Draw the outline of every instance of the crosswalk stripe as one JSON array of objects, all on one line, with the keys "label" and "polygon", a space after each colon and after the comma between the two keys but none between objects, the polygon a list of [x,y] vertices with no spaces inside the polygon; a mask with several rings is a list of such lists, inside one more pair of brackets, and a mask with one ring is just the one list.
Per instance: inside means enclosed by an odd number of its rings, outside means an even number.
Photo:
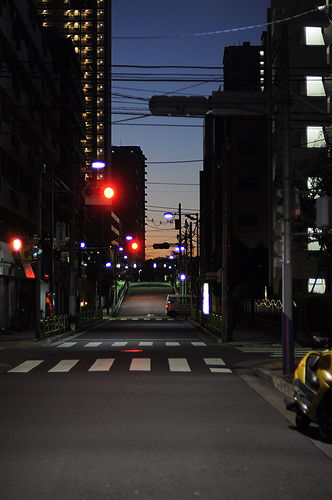
[{"label": "crosswalk stripe", "polygon": [[231,369],[226,368],[214,367],[209,367],[210,371],[213,373],[232,373]]},{"label": "crosswalk stripe", "polygon": [[191,370],[187,361],[186,358],[170,358],[168,359],[170,370],[170,371],[175,372],[190,372]]},{"label": "crosswalk stripe", "polygon": [[178,342],[166,341],[166,347],[176,346],[180,346],[180,343]]},{"label": "crosswalk stripe", "polygon": [[47,372],[69,372],[71,368],[72,368],[77,364],[79,360],[77,359],[72,360],[68,359],[66,360],[62,360]]},{"label": "crosswalk stripe", "polygon": [[103,343],[101,342],[90,342],[85,345],[84,346],[85,348],[90,347],[97,347]]},{"label": "crosswalk stripe", "polygon": [[151,371],[151,358],[133,358],[131,362],[130,369],[130,371]]},{"label": "crosswalk stripe", "polygon": [[194,346],[206,346],[208,345],[204,342],[192,342],[190,343]]},{"label": "crosswalk stripe", "polygon": [[76,344],[78,343],[76,342],[65,342],[57,346],[57,348],[66,348],[71,347]]},{"label": "crosswalk stripe", "polygon": [[142,347],[147,346],[145,347],[152,346],[153,346],[153,342],[145,341],[141,341],[140,343],[139,341],[139,346]]},{"label": "crosswalk stripe", "polygon": [[222,358],[204,358],[204,360],[207,365],[211,365],[224,366],[225,364],[225,363]]},{"label": "crosswalk stripe", "polygon": [[114,347],[123,347],[127,345],[128,343],[129,342],[124,342],[118,341],[120,342],[115,342],[111,344],[113,348]]},{"label": "crosswalk stripe", "polygon": [[8,373],[26,373],[30,371],[37,366],[43,362],[43,360],[28,360],[30,361],[26,361],[13,368],[8,371]]},{"label": "crosswalk stripe", "polygon": [[89,369],[88,371],[94,372],[101,371],[109,371],[113,364],[115,359],[113,358],[109,358],[111,359],[97,359]]}]

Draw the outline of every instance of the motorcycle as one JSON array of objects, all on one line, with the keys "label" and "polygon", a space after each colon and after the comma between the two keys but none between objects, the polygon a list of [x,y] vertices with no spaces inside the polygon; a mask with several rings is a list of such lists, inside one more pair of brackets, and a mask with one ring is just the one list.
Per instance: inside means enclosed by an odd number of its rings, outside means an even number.
[{"label": "motorcycle", "polygon": [[332,440],[332,339],[327,337],[313,337],[314,342],[314,346],[321,350],[313,350],[307,353],[301,360],[295,369],[293,385],[294,389],[293,397],[285,398],[286,409],[296,412],[296,426],[300,431],[305,433],[308,429],[310,424],[314,423],[318,424],[319,431],[324,440]]}]

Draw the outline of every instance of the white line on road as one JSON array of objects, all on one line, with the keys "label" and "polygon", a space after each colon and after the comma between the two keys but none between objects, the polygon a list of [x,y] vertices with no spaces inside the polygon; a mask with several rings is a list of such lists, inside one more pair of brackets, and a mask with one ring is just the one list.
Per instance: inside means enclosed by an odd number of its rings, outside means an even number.
[{"label": "white line on road", "polygon": [[180,346],[180,343],[178,342],[173,342],[169,341],[167,342],[166,340],[166,347],[176,346]]},{"label": "white line on road", "polygon": [[140,342],[139,341],[139,346],[153,346],[153,342],[147,341],[146,342],[144,341]]},{"label": "white line on road", "polygon": [[207,365],[211,365],[224,366],[225,364],[225,363],[222,358],[204,358],[204,360]]},{"label": "white line on road", "polygon": [[210,367],[209,368],[212,373],[232,373],[232,371],[230,369],[226,368]]},{"label": "white line on road", "polygon": [[87,347],[97,347],[101,345],[103,343],[101,342],[90,342],[85,345],[84,344],[85,349]]},{"label": "white line on road", "polygon": [[72,368],[77,364],[79,360],[77,359],[73,360],[67,359],[68,360],[63,360],[58,363],[52,368],[49,370],[47,371],[50,372],[69,372],[71,368]]},{"label": "white line on road", "polygon": [[194,346],[206,346],[208,345],[204,342],[192,342],[190,343]]},{"label": "white line on road", "polygon": [[114,347],[122,347],[127,345],[129,343],[127,342],[115,342],[111,344],[113,348]]},{"label": "white line on road", "polygon": [[109,371],[114,362],[114,358],[109,358],[111,359],[97,359],[89,369],[88,371],[96,372],[99,371]]},{"label": "white line on road", "polygon": [[43,362],[43,360],[28,360],[30,361],[26,361],[8,371],[8,373],[26,373],[30,371],[37,366]]},{"label": "white line on road", "polygon": [[191,370],[187,361],[186,358],[169,358],[168,360],[171,373],[172,372],[190,372]]},{"label": "white line on road", "polygon": [[76,342],[65,342],[57,346],[57,348],[67,348],[71,347],[76,344],[78,343]]},{"label": "white line on road", "polygon": [[133,358],[131,362],[130,369],[130,371],[151,371],[151,358]]}]

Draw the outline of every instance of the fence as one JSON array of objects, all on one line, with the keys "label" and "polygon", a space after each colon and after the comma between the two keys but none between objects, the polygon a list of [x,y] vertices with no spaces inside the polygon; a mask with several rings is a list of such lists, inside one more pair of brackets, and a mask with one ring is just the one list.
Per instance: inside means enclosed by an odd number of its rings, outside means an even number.
[{"label": "fence", "polygon": [[82,310],[76,317],[71,317],[68,315],[58,315],[42,319],[40,323],[42,336],[44,337],[60,333],[63,333],[71,328],[71,323],[75,324],[75,328],[79,328],[98,321],[103,319],[103,313],[102,308],[93,309],[93,308],[86,309]]},{"label": "fence", "polygon": [[192,312],[191,316],[194,321],[198,322],[202,326],[215,333],[216,335],[221,336],[222,332],[222,316],[217,314],[213,313],[207,315],[203,314],[200,310],[193,309]]},{"label": "fence", "polygon": [[63,333],[69,329],[69,315],[60,315],[56,316],[50,317],[41,320],[41,331],[43,337],[51,335],[58,333]]}]

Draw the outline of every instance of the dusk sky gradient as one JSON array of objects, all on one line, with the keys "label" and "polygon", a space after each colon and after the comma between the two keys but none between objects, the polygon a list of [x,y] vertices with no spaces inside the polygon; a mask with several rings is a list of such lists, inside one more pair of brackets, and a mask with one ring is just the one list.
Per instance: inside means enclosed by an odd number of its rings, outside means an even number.
[{"label": "dusk sky gradient", "polygon": [[[149,114],[148,101],[152,95],[209,95],[221,85],[222,70],[200,69],[178,69],[125,68],[113,67],[113,111],[112,144],[125,146],[139,145],[147,159],[147,195],[146,258],[169,254],[166,250],[153,251],[152,244],[165,241],[176,243],[176,232],[171,224],[164,222],[163,212],[176,210],[180,201],[184,212],[197,212],[199,208],[199,172],[202,168],[203,144],[203,118],[151,117],[135,117],[134,113]],[[163,3],[152,0],[113,0],[113,34],[112,65],[160,66],[164,65],[221,67],[224,47],[250,41],[253,45],[259,44],[263,28],[243,29],[227,33],[209,35],[197,34],[266,23],[266,11],[270,4],[270,0],[240,0],[232,2],[224,0],[169,0]],[[189,79],[194,79],[196,75],[201,75],[214,82],[176,81],[172,82],[158,81],[121,81],[122,78],[134,78],[147,73],[158,74],[159,81],[171,74],[176,78],[181,74],[190,74]],[[140,38],[148,35],[155,35],[160,38]],[[137,38],[119,38],[128,36]]]}]

